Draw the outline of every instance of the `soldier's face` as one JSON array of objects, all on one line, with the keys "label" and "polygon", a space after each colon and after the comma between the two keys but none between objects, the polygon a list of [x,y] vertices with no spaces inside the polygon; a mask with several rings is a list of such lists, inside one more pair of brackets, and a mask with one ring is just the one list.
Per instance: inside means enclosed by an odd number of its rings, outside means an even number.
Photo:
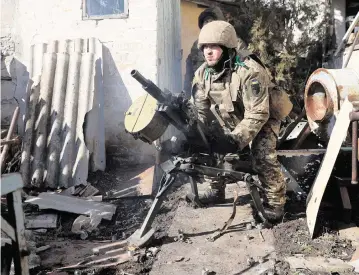
[{"label": "soldier's face", "polygon": [[222,48],[218,45],[205,45],[203,49],[204,56],[206,61],[209,66],[213,66],[217,64],[221,57],[223,52]]}]

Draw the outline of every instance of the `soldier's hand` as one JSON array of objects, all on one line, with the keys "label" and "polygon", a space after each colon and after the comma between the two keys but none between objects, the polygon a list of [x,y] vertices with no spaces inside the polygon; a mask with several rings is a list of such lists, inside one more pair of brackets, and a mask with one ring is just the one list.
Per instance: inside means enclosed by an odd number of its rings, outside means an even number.
[{"label": "soldier's hand", "polygon": [[227,140],[228,141],[234,144],[236,143],[235,138],[235,137],[230,129],[227,128],[223,128],[223,131],[225,136]]}]

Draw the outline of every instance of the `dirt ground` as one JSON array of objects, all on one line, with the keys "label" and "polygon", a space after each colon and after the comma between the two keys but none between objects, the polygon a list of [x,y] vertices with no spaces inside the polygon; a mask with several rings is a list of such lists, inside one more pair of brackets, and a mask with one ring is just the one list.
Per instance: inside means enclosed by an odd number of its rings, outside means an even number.
[{"label": "dirt ground", "polygon": [[[233,222],[229,233],[225,234],[214,242],[209,242],[205,239],[222,225],[232,212],[231,199],[235,185],[227,187],[228,203],[222,206],[196,209],[186,203],[183,198],[190,186],[186,184],[182,186],[177,185],[162,206],[160,213],[156,218],[153,226],[158,230],[154,239],[148,247],[158,247],[161,251],[154,257],[147,249],[145,255],[134,261],[130,261],[113,268],[90,270],[80,272],[72,270],[69,274],[146,274],[150,275],[167,274],[182,274],[294,274],[299,275],[326,274],[330,273],[314,273],[308,270],[291,270],[289,265],[284,258],[288,256],[318,256],[338,258],[346,262],[350,260],[355,250],[350,241],[340,237],[332,221],[323,225],[319,237],[313,240],[309,236],[305,219],[305,201],[298,201],[295,197],[290,195],[286,208],[286,214],[282,222],[271,229],[261,229],[264,240],[260,237],[258,228],[246,229],[246,225],[254,222],[252,210],[248,193],[244,185],[239,189],[241,197],[237,209],[237,216]],[[151,205],[151,199],[147,196],[136,197],[136,193],[130,193],[128,198],[123,198],[106,201],[117,205],[117,210],[112,221],[102,221],[97,230],[84,240],[71,232],[71,226],[77,216],[64,213],[60,213],[60,227],[40,234],[35,234],[37,245],[51,245],[50,249],[40,253],[42,266],[33,270],[30,274],[68,274],[66,273],[47,273],[60,267],[78,263],[91,254],[91,249],[99,245],[126,239],[136,230],[140,227]],[[116,191],[121,186],[121,182],[128,182],[137,173],[149,167],[149,165],[134,167],[130,165],[110,165],[106,172],[98,172],[90,175],[89,182],[100,190],[101,194],[106,195],[108,191]],[[176,241],[178,230],[182,230],[190,242],[184,242]],[[355,273],[332,273],[333,274],[347,275]],[[248,261],[252,258],[254,262],[249,265]],[[199,185],[200,190],[206,186]],[[207,267],[209,272],[202,271]],[[26,211],[34,211],[25,207]]]}]

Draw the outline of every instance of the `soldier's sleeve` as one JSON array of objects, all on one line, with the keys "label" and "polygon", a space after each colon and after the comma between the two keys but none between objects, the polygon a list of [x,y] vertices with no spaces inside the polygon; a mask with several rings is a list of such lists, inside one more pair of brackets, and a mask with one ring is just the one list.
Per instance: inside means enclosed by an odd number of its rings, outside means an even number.
[{"label": "soldier's sleeve", "polygon": [[269,117],[269,104],[268,83],[265,78],[263,74],[257,72],[253,72],[243,81],[244,85],[241,85],[242,93],[242,98],[245,110],[244,114],[244,118],[236,127],[232,132],[232,135],[239,144],[240,149],[242,149],[250,143],[256,136],[261,129],[264,124],[268,121]]},{"label": "soldier's sleeve", "polygon": [[192,91],[192,100],[198,111],[198,117],[201,122],[206,126],[207,126],[207,120],[210,110],[210,103],[209,99],[205,97],[205,92],[198,81],[197,82],[197,77],[196,74],[193,80]]}]

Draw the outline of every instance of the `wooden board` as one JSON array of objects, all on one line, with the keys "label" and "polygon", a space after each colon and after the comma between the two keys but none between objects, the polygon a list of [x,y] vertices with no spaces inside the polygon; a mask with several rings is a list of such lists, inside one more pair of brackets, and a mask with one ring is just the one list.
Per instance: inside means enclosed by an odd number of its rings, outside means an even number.
[{"label": "wooden board", "polygon": [[342,144],[347,134],[350,123],[349,114],[352,110],[354,108],[347,98],[346,98],[337,117],[327,148],[327,150],[309,196],[309,201],[307,205],[306,213],[307,217],[307,223],[310,233],[312,238],[314,233],[316,222],[317,216],[323,195],[325,191],[326,187],[335,163]]},{"label": "wooden board", "polygon": [[2,196],[10,193],[14,191],[23,187],[23,181],[20,173],[12,173],[8,174],[5,174],[1,176],[1,194]]}]

